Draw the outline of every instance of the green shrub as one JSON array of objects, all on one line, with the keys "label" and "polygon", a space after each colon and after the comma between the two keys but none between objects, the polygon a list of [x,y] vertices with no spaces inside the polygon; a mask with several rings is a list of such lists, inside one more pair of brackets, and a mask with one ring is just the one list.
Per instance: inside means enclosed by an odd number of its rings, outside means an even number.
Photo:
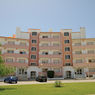
[{"label": "green shrub", "polygon": [[55,81],[55,87],[62,87],[62,84],[60,80],[56,80],[58,81]]},{"label": "green shrub", "polygon": [[54,71],[47,71],[47,74],[48,78],[54,78]]}]

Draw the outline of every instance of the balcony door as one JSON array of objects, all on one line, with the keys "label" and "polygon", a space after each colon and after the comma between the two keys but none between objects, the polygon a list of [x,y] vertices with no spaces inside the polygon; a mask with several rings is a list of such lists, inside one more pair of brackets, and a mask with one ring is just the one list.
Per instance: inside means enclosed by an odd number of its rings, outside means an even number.
[{"label": "balcony door", "polygon": [[31,79],[36,79],[36,71],[31,71]]},{"label": "balcony door", "polygon": [[71,71],[66,71],[66,78],[71,78]]}]

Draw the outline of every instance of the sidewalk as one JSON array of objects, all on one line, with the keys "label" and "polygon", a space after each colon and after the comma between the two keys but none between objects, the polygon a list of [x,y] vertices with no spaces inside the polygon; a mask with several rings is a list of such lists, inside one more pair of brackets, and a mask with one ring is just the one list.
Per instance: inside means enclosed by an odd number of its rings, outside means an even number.
[{"label": "sidewalk", "polygon": [[[56,81],[52,81],[42,82],[30,81],[20,81],[16,84],[9,84],[2,82],[0,82],[0,86],[9,85],[23,85],[36,84],[43,84],[54,83]],[[72,83],[85,82],[95,82],[95,78],[94,80],[61,80],[62,83]]]}]

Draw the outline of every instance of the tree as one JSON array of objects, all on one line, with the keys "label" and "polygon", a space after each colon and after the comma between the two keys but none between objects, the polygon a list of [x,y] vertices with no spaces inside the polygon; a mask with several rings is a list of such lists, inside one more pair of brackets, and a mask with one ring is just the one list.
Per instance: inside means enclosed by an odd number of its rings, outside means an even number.
[{"label": "tree", "polygon": [[0,76],[4,76],[14,73],[14,68],[7,66],[4,64],[4,61],[1,55],[1,51],[0,53]]}]

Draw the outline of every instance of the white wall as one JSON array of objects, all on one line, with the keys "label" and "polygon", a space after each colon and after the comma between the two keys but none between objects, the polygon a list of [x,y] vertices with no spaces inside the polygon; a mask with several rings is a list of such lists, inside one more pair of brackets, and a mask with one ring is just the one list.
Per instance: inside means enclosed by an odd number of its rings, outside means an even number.
[{"label": "white wall", "polygon": [[63,77],[66,78],[67,77],[66,74],[67,71],[71,71],[71,78],[74,78],[75,72],[74,73],[74,68],[71,66],[67,66],[63,67]]},{"label": "white wall", "polygon": [[21,32],[20,28],[18,26],[16,29],[16,38],[27,39],[29,39],[29,33],[27,32],[28,33]]},{"label": "white wall", "polygon": [[36,78],[38,76],[38,72],[42,72],[42,69],[38,68],[40,67],[34,66],[29,66],[27,70],[27,78],[30,78],[31,76],[31,71],[36,71]]},{"label": "white wall", "polygon": [[72,32],[72,39],[77,39],[86,38],[85,27],[80,27],[80,32]]}]

